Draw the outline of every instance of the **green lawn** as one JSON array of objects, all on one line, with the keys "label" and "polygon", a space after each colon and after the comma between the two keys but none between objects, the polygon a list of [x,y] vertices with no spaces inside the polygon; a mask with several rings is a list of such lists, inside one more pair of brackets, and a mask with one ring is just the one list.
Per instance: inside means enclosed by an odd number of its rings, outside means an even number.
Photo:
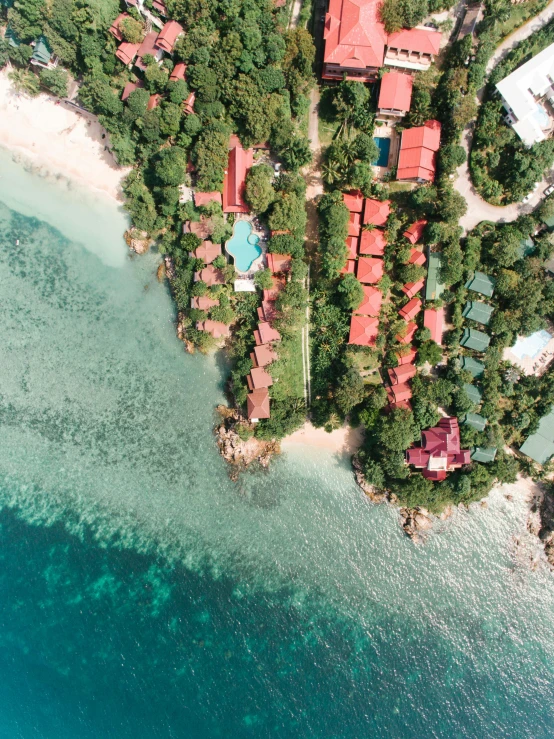
[{"label": "green lawn", "polygon": [[538,14],[541,10],[545,8],[547,4],[546,0],[528,0],[528,2],[512,6],[510,16],[505,22],[500,25],[501,37],[504,39],[531,18]]},{"label": "green lawn", "polygon": [[284,360],[282,366],[282,370],[279,377],[279,385],[287,389],[287,397],[304,398],[303,362],[302,361],[302,333],[301,328],[298,328],[291,337],[283,338],[277,348],[280,360]]}]

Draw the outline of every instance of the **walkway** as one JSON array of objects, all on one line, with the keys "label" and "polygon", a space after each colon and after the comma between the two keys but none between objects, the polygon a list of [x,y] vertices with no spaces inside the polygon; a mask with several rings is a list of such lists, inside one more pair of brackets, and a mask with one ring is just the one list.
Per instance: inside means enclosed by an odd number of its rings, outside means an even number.
[{"label": "walkway", "polygon": [[[542,199],[544,190],[551,182],[554,168],[542,182],[530,201],[526,204],[516,203],[505,206],[495,206],[490,204],[479,195],[472,184],[469,172],[468,163],[466,162],[457,169],[457,178],[453,184],[456,190],[466,199],[468,210],[464,217],[460,219],[459,223],[466,233],[472,229],[483,220],[498,222],[511,222],[521,215],[532,212]],[[494,67],[520,42],[539,30],[554,17],[554,0],[543,10],[543,11],[519,28],[499,45],[487,64],[487,74],[491,72]],[[474,122],[471,122],[468,127],[464,130],[461,143],[468,157],[471,145]],[[478,94],[479,102],[482,97],[482,89]]]}]

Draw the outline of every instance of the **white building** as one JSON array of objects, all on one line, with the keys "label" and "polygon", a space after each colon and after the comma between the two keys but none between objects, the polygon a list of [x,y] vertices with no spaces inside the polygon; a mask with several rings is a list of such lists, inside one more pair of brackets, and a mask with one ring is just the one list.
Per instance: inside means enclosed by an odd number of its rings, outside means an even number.
[{"label": "white building", "polygon": [[513,72],[496,85],[507,113],[506,120],[526,145],[530,146],[547,138],[554,125],[554,44],[552,44]]}]

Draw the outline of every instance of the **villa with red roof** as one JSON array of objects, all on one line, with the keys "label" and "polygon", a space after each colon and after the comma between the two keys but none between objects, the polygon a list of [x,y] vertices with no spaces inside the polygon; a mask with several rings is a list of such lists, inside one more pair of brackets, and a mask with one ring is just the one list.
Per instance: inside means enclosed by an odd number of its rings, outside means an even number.
[{"label": "villa with red roof", "polygon": [[210,298],[207,296],[196,296],[191,298],[191,308],[193,308],[205,311],[209,310],[211,308],[219,305],[219,300]]},{"label": "villa with red roof", "polygon": [[115,37],[117,41],[123,41],[123,36],[120,27],[121,22],[126,19],[132,17],[127,13],[120,13],[114,21],[111,27],[110,26],[109,32]]},{"label": "villa with red roof", "polygon": [[431,335],[431,339],[437,343],[440,347],[442,344],[442,337],[444,329],[444,308],[436,309],[429,309],[424,310],[424,327],[429,329]]},{"label": "villa with red roof", "polygon": [[225,173],[223,187],[223,213],[248,213],[250,210],[244,199],[244,195],[246,176],[253,163],[253,149],[244,150],[237,136],[231,135],[229,145],[230,149],[228,159],[228,167]]},{"label": "villa with red roof", "polygon": [[123,92],[121,96],[121,100],[126,101],[130,94],[136,90],[144,87],[144,83],[140,80],[137,80],[133,82],[128,82],[125,86]]},{"label": "villa with red roof", "polygon": [[396,385],[405,383],[417,374],[417,369],[415,365],[411,364],[406,364],[390,369],[389,368],[388,373],[391,385]]},{"label": "villa with red roof", "polygon": [[344,267],[340,270],[340,274],[355,274],[356,270],[356,266],[357,262],[356,261],[352,259],[348,259]]},{"label": "villa with red roof", "polygon": [[261,388],[268,388],[273,385],[273,380],[270,374],[264,369],[259,367],[257,368],[253,368],[247,377],[247,384],[250,391]]},{"label": "villa with red roof", "polygon": [[357,263],[357,277],[360,282],[368,284],[373,284],[378,283],[384,274],[384,267],[383,260],[381,259],[369,257],[360,257]]},{"label": "villa with red roof", "polygon": [[185,80],[186,76],[187,65],[181,62],[176,64],[171,73],[169,79],[169,81]]},{"label": "villa with red roof", "polygon": [[172,52],[176,41],[180,35],[184,33],[184,29],[175,21],[173,20],[166,23],[158,36],[157,43],[159,48],[168,53]]},{"label": "villa with red roof", "polygon": [[396,337],[400,344],[409,344],[411,343],[418,328],[416,323],[412,321],[412,322],[407,323],[405,333],[399,334]]},{"label": "villa with red roof", "polygon": [[268,268],[274,273],[284,272],[288,272],[291,268],[292,264],[292,259],[290,255],[282,254],[276,254],[268,253],[267,258]]},{"label": "villa with red roof", "polygon": [[375,317],[379,316],[383,297],[381,291],[377,288],[370,285],[363,285],[364,298],[355,312],[359,314]]},{"label": "villa with red roof", "polygon": [[138,57],[135,63],[138,68],[144,71],[146,68],[143,58],[148,55],[153,56],[155,60],[159,62],[163,56],[163,50],[157,45],[158,35],[157,31],[152,31],[146,35],[138,49]]},{"label": "villa with red roof", "polygon": [[209,287],[213,285],[221,285],[225,284],[225,279],[222,271],[214,268],[211,264],[200,271],[196,273],[194,278],[196,282],[201,281],[205,282]]},{"label": "villa with red roof", "polygon": [[[276,329],[272,328],[268,322],[260,322],[257,331],[262,341],[259,343],[266,344],[272,341],[280,341],[281,337],[280,333]],[[256,334],[256,329],[254,333]]]},{"label": "villa with red roof", "polygon": [[378,328],[379,322],[377,318],[368,316],[356,315],[352,315],[351,319],[349,339],[348,343],[363,346],[373,346],[378,334]]},{"label": "villa with red roof", "polygon": [[366,225],[370,224],[376,226],[385,226],[390,212],[390,200],[380,201],[373,199],[366,199],[364,209],[364,213],[363,224]]},{"label": "villa with red roof", "polygon": [[378,71],[384,64],[411,69],[428,69],[440,46],[441,34],[428,28],[413,29],[388,35],[380,18],[381,0],[330,0],[325,18],[323,35],[325,42],[322,79],[335,80],[342,80],[345,74],[347,79],[365,82],[375,81],[378,76]]},{"label": "villa with red roof", "polygon": [[420,266],[424,265],[426,261],[426,257],[423,252],[416,248],[412,248],[410,251],[410,256],[408,262],[410,264],[415,264]]},{"label": "villa with red roof", "polygon": [[368,254],[378,256],[383,256],[387,242],[383,232],[378,229],[374,229],[369,231],[362,231],[360,241],[359,254]]},{"label": "villa with red roof", "polygon": [[416,282],[406,283],[402,288],[402,292],[410,299],[419,293],[423,287],[425,283],[425,277]]},{"label": "villa with red roof", "polygon": [[413,298],[404,306],[399,310],[399,314],[401,318],[408,322],[412,321],[415,317],[421,310],[422,305],[422,301],[418,298]]},{"label": "villa with red roof", "polygon": [[123,64],[127,66],[133,62],[137,56],[138,53],[141,46],[140,44],[133,44],[126,42],[122,42],[116,51],[115,55]]},{"label": "villa with red roof", "polygon": [[470,450],[462,450],[461,447],[458,420],[453,417],[441,418],[437,426],[422,432],[422,440],[421,445],[415,445],[406,451],[406,460],[408,464],[423,470],[422,475],[428,479],[439,481],[446,479],[448,472],[470,463]]},{"label": "villa with red roof", "polygon": [[156,108],[160,103],[163,97],[159,94],[152,94],[149,99],[147,106],[147,111],[152,110]]},{"label": "villa with red roof", "polygon": [[410,110],[413,80],[411,75],[395,71],[391,71],[382,77],[377,108],[379,117],[402,118]]},{"label": "villa with red roof", "polygon": [[389,401],[390,404],[394,406],[409,400],[412,396],[412,392],[410,387],[406,382],[401,384],[393,385],[387,388],[386,390]]},{"label": "villa with red roof", "polygon": [[409,351],[405,354],[400,354],[398,351],[395,356],[396,356],[399,366],[406,364],[412,363],[415,359],[417,354],[415,347],[411,347]]},{"label": "villa with red roof", "polygon": [[221,322],[210,320],[197,322],[196,326],[197,330],[211,334],[215,338],[228,338],[230,335],[230,327],[227,325]]},{"label": "villa with red roof", "polygon": [[397,171],[397,180],[407,180],[421,183],[434,181],[436,166],[436,153],[440,146],[441,124],[435,120],[429,120],[422,126],[404,130],[402,134]]},{"label": "villa with red roof", "polygon": [[420,240],[423,235],[425,228],[427,224],[427,220],[422,219],[413,223],[403,234],[408,240],[413,246]]},{"label": "villa with red roof", "polygon": [[363,195],[358,191],[354,191],[352,192],[343,194],[343,201],[348,210],[351,212],[361,213],[363,209],[363,205],[364,199]]},{"label": "villa with red roof", "polygon": [[270,345],[256,345],[250,356],[254,367],[264,367],[270,364],[278,358],[277,354],[273,350]]},{"label": "villa with red roof", "polygon": [[194,114],[194,106],[195,102],[196,94],[195,92],[191,92],[188,96],[183,103],[183,110],[185,114],[190,115]]},{"label": "villa with red roof", "polygon": [[346,240],[346,244],[348,252],[348,259],[356,259],[358,255],[358,241],[357,237],[353,236],[349,236]]},{"label": "villa with red roof", "polygon": [[222,196],[219,191],[205,192],[195,191],[194,196],[194,202],[196,207],[205,206],[212,202],[222,204]]},{"label": "villa with red roof", "polygon": [[247,395],[247,417],[252,422],[256,422],[261,419],[266,419],[270,417],[270,400],[269,393],[267,388],[259,388]]},{"label": "villa with red roof", "polygon": [[359,235],[361,227],[361,213],[352,212],[350,214],[348,226],[348,236],[352,236],[356,237]]}]

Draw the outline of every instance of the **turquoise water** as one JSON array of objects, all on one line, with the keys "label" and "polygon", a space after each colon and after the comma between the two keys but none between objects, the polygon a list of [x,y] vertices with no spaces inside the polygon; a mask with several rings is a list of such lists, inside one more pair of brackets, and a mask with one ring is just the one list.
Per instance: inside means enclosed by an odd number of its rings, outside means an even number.
[{"label": "turquoise water", "polygon": [[236,269],[241,272],[248,272],[251,267],[253,262],[261,255],[262,251],[258,245],[259,237],[252,233],[252,227],[250,222],[242,219],[235,222],[232,238],[226,244],[226,250],[234,259]]},{"label": "turquoise water", "polygon": [[527,337],[520,337],[511,349],[512,352],[520,359],[527,357],[534,359],[538,357],[551,340],[552,338],[551,334],[545,330],[540,330]]},{"label": "turquoise water", "polygon": [[[290,446],[270,471],[244,475],[239,484],[232,483],[212,440],[213,406],[222,401],[226,368],[221,357],[188,356],[175,337],[173,308],[166,289],[154,277],[158,256],[130,258],[119,234],[125,220],[115,207],[59,185],[48,217],[57,227],[0,205],[0,685],[0,737],[24,739],[161,738],[165,739],[363,737],[551,738],[554,724],[554,592],[552,576],[543,566],[531,568],[537,545],[526,532],[526,503],[494,492],[486,509],[479,506],[439,524],[425,547],[416,547],[402,535],[394,509],[370,505],[354,483],[347,459],[324,450]],[[0,152],[0,173],[10,171],[9,184],[0,176],[0,203],[17,202],[23,211],[39,197],[42,180],[29,179]],[[82,205],[82,231],[64,235],[58,228]],[[86,209],[89,204],[104,216],[90,237]]]},{"label": "turquoise water", "polygon": [[387,167],[388,165],[390,148],[391,142],[390,138],[379,137],[375,137],[374,140],[379,150],[379,155],[376,161],[372,162],[373,166]]}]

